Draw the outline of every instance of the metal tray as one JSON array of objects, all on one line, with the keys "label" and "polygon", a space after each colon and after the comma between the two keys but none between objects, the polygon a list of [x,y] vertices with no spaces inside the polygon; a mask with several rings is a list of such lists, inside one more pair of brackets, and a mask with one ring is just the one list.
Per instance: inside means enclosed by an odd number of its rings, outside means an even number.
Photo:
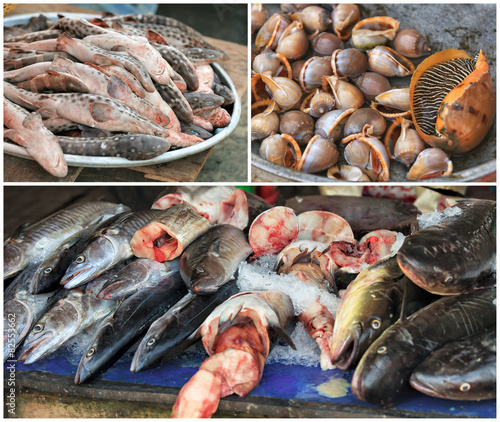
[{"label": "metal tray", "polygon": [[[372,16],[390,16],[400,21],[400,28],[415,28],[425,35],[433,52],[449,48],[463,49],[474,58],[481,48],[487,57],[493,82],[496,87],[496,4],[392,4],[360,4],[361,19]],[[454,172],[449,176],[431,179],[424,181],[443,183],[477,181],[486,178],[496,171],[496,123],[494,123],[484,140],[478,147],[465,155],[452,157]],[[326,177],[326,172],[315,174],[309,174],[293,170],[270,162],[259,155],[260,142],[253,141],[251,149],[252,165],[277,176],[295,181],[314,183],[337,183],[340,182]],[[391,160],[390,178],[388,182],[407,182],[405,176],[408,170],[403,164]],[[392,88],[409,87],[411,78],[390,78]],[[279,5],[265,4],[272,12],[279,11]],[[411,60],[417,66],[425,57]]]},{"label": "metal tray", "polygon": [[[198,144],[192,146],[170,151],[151,159],[145,160],[130,160],[120,157],[96,157],[72,155],[66,154],[65,157],[68,165],[80,167],[101,167],[99,168],[135,167],[152,165],[164,163],[184,158],[201,152],[214,146],[226,138],[233,132],[237,125],[241,114],[241,104],[239,96],[235,87],[230,78],[220,65],[214,63],[212,65],[216,73],[220,76],[222,83],[229,87],[232,91],[235,97],[235,101],[232,106],[231,119],[231,123],[226,127],[221,130],[217,129],[214,136]],[[4,152],[8,154],[23,158],[32,159],[27,153],[25,149],[17,145],[4,142]],[[4,26],[12,26],[20,24],[27,23],[30,18],[39,14],[31,13],[4,18]],[[80,17],[87,19],[91,19],[97,16],[92,14],[64,13],[65,16]],[[44,13],[44,15],[53,20],[57,20],[57,13]]]}]

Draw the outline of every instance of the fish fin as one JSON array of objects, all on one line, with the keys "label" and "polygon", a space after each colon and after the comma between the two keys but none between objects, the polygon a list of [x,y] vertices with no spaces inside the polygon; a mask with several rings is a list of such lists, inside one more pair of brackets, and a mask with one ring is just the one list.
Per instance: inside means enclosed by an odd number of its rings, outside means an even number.
[{"label": "fish fin", "polygon": [[403,290],[401,303],[401,307],[399,321],[403,321],[407,319],[407,312],[408,292],[408,283],[412,281],[407,277],[405,277],[403,281]]},{"label": "fish fin", "polygon": [[17,227],[14,233],[9,240],[11,239],[22,240],[24,239],[24,231],[32,224],[28,222],[24,222]]},{"label": "fish fin", "polygon": [[57,39],[57,43],[56,50],[59,51],[63,49],[58,46],[60,45],[76,46],[76,41],[69,35],[65,32],[62,33]]},{"label": "fish fin", "polygon": [[123,45],[119,44],[114,46],[111,48],[111,51],[115,51],[122,52],[127,51],[127,47],[126,47]]},{"label": "fish fin", "polygon": [[43,119],[59,118],[61,117],[57,114],[56,110],[50,108],[40,107],[42,108],[38,108],[37,111]]},{"label": "fish fin", "polygon": [[63,57],[58,54],[55,54],[53,59],[52,62],[53,65],[59,67],[64,67],[62,68],[68,67],[73,64],[73,60],[72,62],[70,59]]},{"label": "fish fin", "polygon": [[121,79],[117,76],[114,75],[110,77],[107,87],[107,93],[113,98],[117,99],[122,100],[128,96],[132,95],[133,93],[129,86]]},{"label": "fish fin", "polygon": [[215,256],[218,257],[220,256],[220,246],[221,238],[219,237],[217,237],[212,243],[208,249],[207,253]]},{"label": "fish fin", "polygon": [[89,110],[92,117],[94,119],[98,122],[103,123],[107,122],[115,118],[115,112],[116,112],[115,108],[108,104],[101,102],[94,102],[89,105]]},{"label": "fish fin", "polygon": [[280,336],[293,350],[296,350],[296,347],[293,341],[288,333],[280,326],[271,324],[272,329],[274,330],[276,334]]},{"label": "fish fin", "polygon": [[90,22],[91,24],[104,28],[110,28],[110,27],[103,19],[96,17],[97,18],[93,18]]},{"label": "fish fin", "polygon": [[123,64],[118,60],[100,53],[93,54],[93,58],[97,65],[101,66],[108,65],[116,65],[122,67],[123,67]]},{"label": "fish fin", "polygon": [[9,139],[19,145],[24,146],[27,144],[25,139],[16,131],[12,129],[6,129],[8,130],[4,130],[4,137]]},{"label": "fish fin", "polygon": [[133,16],[126,16],[124,19],[125,22],[136,23],[140,23],[142,22]]},{"label": "fish fin", "polygon": [[149,41],[164,45],[169,45],[168,42],[164,36],[157,32],[149,29],[146,29],[146,33],[145,35],[148,40]]},{"label": "fish fin", "polygon": [[42,125],[42,116],[39,114],[35,112],[31,113],[23,120],[22,125],[24,127],[32,130],[38,128],[36,127],[40,128]]},{"label": "fish fin", "polygon": [[117,31],[121,33],[128,34],[128,30],[126,28],[121,22],[117,21],[113,21],[112,24],[112,28]]}]

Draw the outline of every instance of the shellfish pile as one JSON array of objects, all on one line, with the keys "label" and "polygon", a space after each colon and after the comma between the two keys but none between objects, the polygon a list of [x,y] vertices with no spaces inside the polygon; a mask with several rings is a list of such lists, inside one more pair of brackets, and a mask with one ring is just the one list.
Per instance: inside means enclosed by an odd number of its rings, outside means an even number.
[{"label": "shellfish pile", "polygon": [[271,162],[306,173],[322,173],[333,179],[353,181],[389,181],[392,175],[391,167],[405,168],[406,180],[418,180],[450,175],[453,171],[454,156],[470,152],[483,141],[493,124],[495,113],[495,91],[486,57],[481,49],[474,60],[463,50],[448,49],[435,52],[424,34],[413,28],[400,28],[399,21],[389,16],[363,16],[356,4],[340,4],[336,6],[305,4],[282,4],[279,11],[271,5],[253,4],[252,9],[252,108],[251,139],[260,143],[259,154]]},{"label": "shellfish pile", "polygon": [[104,15],[89,21],[80,17],[61,16],[54,22],[42,15],[33,18],[25,25],[5,28],[4,53],[4,124],[7,128],[4,136],[18,145],[5,144],[9,151],[24,151],[50,173],[62,178],[68,173],[64,154],[91,156],[123,157],[132,160],[143,160],[157,157],[170,149],[190,147],[214,136],[216,129],[228,126],[231,120],[227,107],[236,100],[233,91],[223,84],[211,64],[228,58],[225,52],[208,43],[198,31],[172,18],[151,14],[137,15]]}]

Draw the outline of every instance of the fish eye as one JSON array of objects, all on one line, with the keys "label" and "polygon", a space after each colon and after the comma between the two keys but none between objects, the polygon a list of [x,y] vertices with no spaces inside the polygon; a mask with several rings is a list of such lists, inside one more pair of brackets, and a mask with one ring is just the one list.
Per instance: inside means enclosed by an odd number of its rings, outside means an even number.
[{"label": "fish eye", "polygon": [[377,351],[378,354],[385,354],[387,350],[387,347],[386,346],[382,346],[378,348]]},{"label": "fish eye", "polygon": [[33,333],[38,333],[42,331],[43,329],[43,324],[36,324],[33,328]]},{"label": "fish eye", "polygon": [[212,101],[207,101],[206,104],[208,106],[210,106],[214,104],[214,102]]},{"label": "fish eye", "polygon": [[153,338],[152,337],[149,341],[148,339],[147,346],[151,346],[155,344],[156,342],[157,341]]},{"label": "fish eye", "polygon": [[80,255],[76,257],[75,262],[78,264],[80,264],[84,262],[85,261],[85,257],[84,255]]},{"label": "fish eye", "polygon": [[197,267],[196,270],[197,272],[202,273],[204,272],[204,268],[201,267]]},{"label": "fish eye", "polygon": [[50,274],[52,272],[53,268],[51,267],[46,267],[44,270],[44,274]]},{"label": "fish eye", "polygon": [[451,283],[453,281],[453,277],[454,276],[450,275],[448,276],[447,276],[445,280],[443,281],[447,284]]},{"label": "fish eye", "polygon": [[90,348],[87,352],[86,356],[89,357],[90,357],[95,354],[95,350],[96,351],[94,347]]},{"label": "fish eye", "polygon": [[465,383],[461,384],[459,388],[461,390],[459,391],[465,392],[470,390],[471,389],[471,385],[468,383]]},{"label": "fish eye", "polygon": [[371,326],[373,329],[377,329],[381,327],[381,323],[380,319],[376,318],[371,321]]}]

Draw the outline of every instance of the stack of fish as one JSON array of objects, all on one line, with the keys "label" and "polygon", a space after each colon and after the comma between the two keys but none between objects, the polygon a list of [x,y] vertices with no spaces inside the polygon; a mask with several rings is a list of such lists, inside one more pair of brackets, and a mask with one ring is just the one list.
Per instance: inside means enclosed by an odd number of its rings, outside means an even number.
[{"label": "stack of fish", "polygon": [[[4,245],[4,277],[13,280],[5,292],[4,315],[4,357],[12,357],[22,342],[19,359],[29,364],[49,355],[69,339],[84,331],[92,335],[78,366],[74,382],[81,383],[106,370],[140,339],[131,363],[132,373],[155,367],[182,353],[200,338],[209,357],[180,392],[172,414],[181,417],[209,417],[217,410],[220,398],[231,394],[246,395],[260,382],[268,354],[278,336],[295,348],[286,327],[295,315],[320,347],[319,363],[323,369],[355,369],[351,391],[360,399],[391,406],[412,387],[438,397],[479,400],[494,397],[496,276],[491,274],[495,255],[495,202],[458,203],[456,216],[444,224],[431,226],[407,236],[396,254],[398,236],[379,229],[358,242],[344,218],[320,210],[297,215],[288,207],[276,207],[260,212],[269,206],[239,189],[214,187],[204,189],[184,187],[161,195],[149,210],[131,211],[120,205],[99,202],[73,205],[33,225],[21,227]],[[276,272],[283,274],[283,287],[244,289],[236,281],[239,266],[252,255],[276,255]],[[310,296],[297,305],[290,279],[307,286]],[[355,278],[345,289],[335,283],[343,270],[342,261]],[[459,381],[458,392],[444,392],[443,379]],[[324,303],[324,296],[333,297],[343,291],[337,307]],[[473,353],[477,348],[484,356],[478,361]],[[443,362],[459,362],[444,368]],[[458,368],[459,376],[447,372]],[[222,221],[240,222],[241,227]]]},{"label": "stack of fish", "polygon": [[200,33],[175,19],[154,15],[127,15],[123,16],[105,16],[88,21],[82,18],[63,17],[53,24],[41,16],[34,21],[42,25],[16,36],[6,33],[4,47],[4,123],[7,128],[4,136],[19,145],[46,170],[57,177],[62,177],[68,172],[64,154],[95,156],[118,156],[133,160],[143,160],[158,156],[173,148],[189,147],[212,137],[215,129],[227,126],[231,118],[225,107],[233,103],[235,99],[233,92],[222,83],[210,64],[227,58],[225,53],[205,41]]}]

